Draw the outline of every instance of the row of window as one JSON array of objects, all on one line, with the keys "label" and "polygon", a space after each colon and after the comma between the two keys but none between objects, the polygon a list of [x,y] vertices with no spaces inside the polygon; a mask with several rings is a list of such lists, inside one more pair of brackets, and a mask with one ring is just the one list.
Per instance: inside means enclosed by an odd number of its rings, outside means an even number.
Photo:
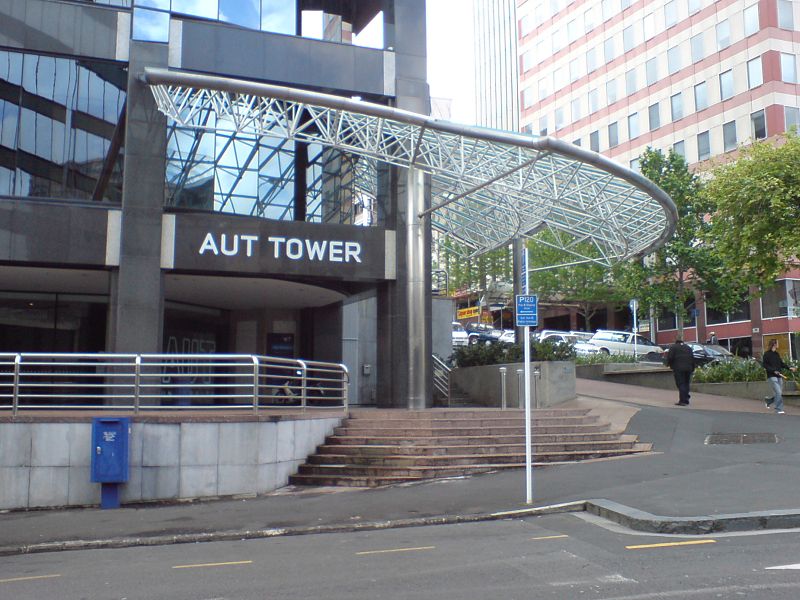
[{"label": "row of window", "polygon": [[[711,105],[732,98],[736,93],[734,69],[729,69],[717,75],[717,86],[710,85],[708,81],[701,82],[693,86],[692,94],[695,112],[703,111]],[[574,98],[568,106],[556,107],[553,117],[553,130],[558,131],[570,123],[575,123],[584,117],[597,112],[601,108],[599,88],[591,88],[586,96]],[[680,120],[690,113],[685,98],[691,95],[686,91],[671,95],[669,99],[669,115],[672,122]],[[787,83],[798,83],[797,58],[794,54],[780,53],[781,80]],[[758,56],[746,63],[747,81],[747,89],[752,89],[763,84],[763,72],[762,57]],[[653,132],[667,122],[662,120],[661,102],[656,102],[648,107],[648,129]],[[605,93],[606,107],[620,100],[620,81],[616,77],[605,84]],[[638,70],[632,69],[625,74],[625,92],[629,97],[638,91]],[[540,135],[546,135],[550,129],[550,114],[545,114],[539,117],[538,130]],[[638,125],[630,134],[631,140],[639,135]],[[710,91],[717,92],[712,100]]]},{"label": "row of window", "polygon": [[[683,44],[677,44],[667,49],[666,58],[662,55],[654,56],[638,67],[634,67],[626,72],[626,87],[635,91],[641,84],[642,74],[646,85],[653,85],[663,77],[665,72],[670,75],[676,73],[686,66],[686,57],[690,58],[693,65],[715,52],[731,46],[730,20],[726,19],[716,25],[716,42],[714,47],[710,49],[708,32],[701,32],[692,37]],[[600,47],[591,47],[582,55],[571,59],[568,65],[556,68],[537,80],[535,97],[531,86],[523,92],[525,107],[531,106],[536,99],[541,101],[584,76],[593,72],[599,67]],[[614,38],[609,38],[604,43],[602,57],[607,64],[617,56]],[[532,67],[530,52],[523,54],[522,67],[524,71]],[[756,13],[755,23],[756,29],[752,31],[747,29],[747,9],[745,13],[745,35],[756,32],[758,20]],[[752,7],[757,10],[758,5]]]}]

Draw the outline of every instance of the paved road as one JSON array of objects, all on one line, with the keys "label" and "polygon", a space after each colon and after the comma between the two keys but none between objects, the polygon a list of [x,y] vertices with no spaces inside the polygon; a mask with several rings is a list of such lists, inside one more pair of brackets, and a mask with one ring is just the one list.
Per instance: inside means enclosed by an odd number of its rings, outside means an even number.
[{"label": "paved road", "polygon": [[342,599],[352,600],[475,599],[542,599],[655,600],[695,598],[701,600],[741,597],[756,600],[793,600],[800,596],[800,578],[795,570],[770,568],[785,566],[800,555],[800,539],[794,532],[693,538],[635,534],[601,526],[582,516],[564,515],[460,525],[203,544],[72,552],[10,557],[0,562],[0,598],[23,600],[119,599],[138,600],[257,600]]}]

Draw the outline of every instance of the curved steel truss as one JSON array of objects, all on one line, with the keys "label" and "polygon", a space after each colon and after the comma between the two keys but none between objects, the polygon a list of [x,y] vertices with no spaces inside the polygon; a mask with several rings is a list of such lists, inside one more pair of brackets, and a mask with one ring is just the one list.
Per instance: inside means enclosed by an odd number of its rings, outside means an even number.
[{"label": "curved steel truss", "polygon": [[573,256],[575,262],[592,261],[607,264],[649,252],[663,244],[674,232],[677,210],[669,197],[646,178],[595,153],[552,138],[531,136],[456,124],[380,105],[297,89],[185,72],[146,68],[143,78],[151,87],[160,110],[179,125],[187,128],[224,130],[318,145],[361,158],[361,189],[375,189],[378,163],[422,170],[431,176],[432,206],[419,217],[430,216],[433,229],[459,240],[478,254],[506,245],[511,239],[550,229],[552,234],[540,238]]}]

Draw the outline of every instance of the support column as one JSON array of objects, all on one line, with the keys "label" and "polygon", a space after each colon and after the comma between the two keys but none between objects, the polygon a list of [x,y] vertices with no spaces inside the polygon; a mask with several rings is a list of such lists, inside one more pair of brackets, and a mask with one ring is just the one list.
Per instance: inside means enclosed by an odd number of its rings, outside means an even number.
[{"label": "support column", "polygon": [[418,169],[409,168],[406,175],[406,257],[407,270],[406,277],[406,302],[408,314],[408,335],[407,342],[409,387],[408,392],[408,409],[421,409],[431,405],[430,375],[431,353],[430,325],[431,313],[431,283],[426,274],[430,270],[426,268],[430,263],[430,242],[426,233],[427,218],[423,220],[417,216],[425,209],[425,174]]},{"label": "support column", "polygon": [[162,351],[163,311],[163,275],[161,269],[161,228],[165,191],[166,149],[166,117],[157,110],[153,96],[147,85],[137,79],[145,66],[167,66],[167,46],[163,44],[131,41],[128,78],[126,134],[124,152],[124,171],[119,266],[111,279],[107,349],[113,352],[149,353]]}]

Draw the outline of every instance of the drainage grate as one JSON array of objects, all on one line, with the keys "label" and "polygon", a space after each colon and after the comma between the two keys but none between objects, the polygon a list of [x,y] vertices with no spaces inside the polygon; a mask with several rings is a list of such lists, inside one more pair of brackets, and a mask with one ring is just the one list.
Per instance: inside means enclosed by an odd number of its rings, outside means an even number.
[{"label": "drainage grate", "polygon": [[705,440],[705,445],[738,444],[771,444],[778,443],[778,438],[776,434],[772,433],[714,433],[708,435]]}]

